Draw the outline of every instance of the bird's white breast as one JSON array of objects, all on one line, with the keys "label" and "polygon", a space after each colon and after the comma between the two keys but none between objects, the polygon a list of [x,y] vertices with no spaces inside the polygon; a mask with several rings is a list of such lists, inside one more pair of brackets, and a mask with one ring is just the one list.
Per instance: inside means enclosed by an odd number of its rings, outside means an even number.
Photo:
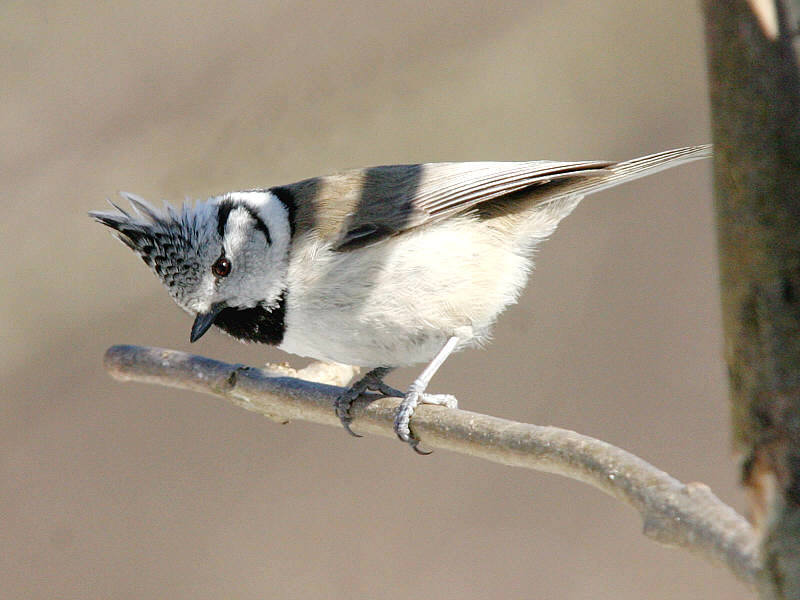
[{"label": "bird's white breast", "polygon": [[309,237],[296,241],[290,255],[285,336],[280,348],[288,352],[323,360],[367,367],[408,365],[430,360],[450,336],[457,335],[464,340],[463,345],[478,343],[487,336],[490,327],[500,312],[516,299],[526,280],[530,264],[527,254],[502,232],[464,217],[451,219],[431,227],[404,233],[375,245],[353,251],[333,252],[328,245]]}]

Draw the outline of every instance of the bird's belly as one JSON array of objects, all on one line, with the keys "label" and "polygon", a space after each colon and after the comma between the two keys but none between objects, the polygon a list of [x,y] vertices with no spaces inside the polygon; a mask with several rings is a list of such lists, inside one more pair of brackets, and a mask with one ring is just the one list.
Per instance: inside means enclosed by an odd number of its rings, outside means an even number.
[{"label": "bird's belly", "polygon": [[324,361],[365,367],[390,366],[405,366],[429,361],[441,348],[449,336],[439,330],[414,328],[412,333],[392,322],[367,322],[352,315],[311,314],[307,311],[298,318],[305,322],[304,326],[288,330],[279,348],[287,352]]},{"label": "bird's belly", "polygon": [[298,256],[290,263],[285,335],[280,348],[288,352],[321,360],[368,367],[385,366],[404,366],[429,361],[452,335],[462,339],[461,347],[482,342],[500,312],[515,300],[526,280],[530,262],[527,257],[510,250],[508,241],[487,235],[475,235],[474,227],[461,227],[457,222],[447,226],[405,234],[371,247],[345,252],[335,252],[317,247],[305,248],[311,256]]}]

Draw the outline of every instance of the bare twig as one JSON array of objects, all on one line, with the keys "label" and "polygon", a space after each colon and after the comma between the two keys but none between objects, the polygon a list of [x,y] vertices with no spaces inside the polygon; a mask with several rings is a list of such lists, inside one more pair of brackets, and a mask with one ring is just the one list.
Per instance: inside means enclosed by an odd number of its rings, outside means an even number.
[{"label": "bare twig", "polygon": [[[759,570],[754,533],[746,520],[718,499],[705,484],[697,483],[684,484],[632,454],[604,442],[563,429],[525,424],[471,412],[440,407],[421,406],[413,416],[414,431],[428,447],[454,451],[507,465],[529,468],[558,474],[585,482],[633,506],[642,516],[646,535],[661,543],[693,550],[716,562],[725,564],[740,579],[752,584]],[[342,390],[338,387],[296,379],[241,365],[233,365],[176,351],[133,346],[113,346],[106,352],[105,366],[119,380],[145,382],[192,390],[220,396],[244,408],[283,422],[296,419],[341,427],[332,409],[332,403]],[[360,400],[353,406],[354,430],[393,437],[392,422],[399,399],[382,397],[374,400]]]}]

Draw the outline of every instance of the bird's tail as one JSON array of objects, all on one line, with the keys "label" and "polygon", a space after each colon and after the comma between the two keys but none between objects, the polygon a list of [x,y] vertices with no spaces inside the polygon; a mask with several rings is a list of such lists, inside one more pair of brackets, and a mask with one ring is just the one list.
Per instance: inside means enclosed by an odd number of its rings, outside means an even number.
[{"label": "bird's tail", "polygon": [[604,169],[605,173],[597,177],[590,177],[574,180],[564,185],[560,191],[568,195],[576,194],[582,196],[595,193],[618,185],[696,160],[710,157],[712,153],[712,145],[708,144],[674,149],[650,155],[612,164]]},{"label": "bird's tail", "polygon": [[526,216],[527,223],[521,230],[522,234],[517,239],[528,252],[552,233],[563,218],[570,214],[585,196],[692,161],[710,157],[712,152],[712,145],[701,145],[670,150],[617,163],[608,163],[581,176],[553,182],[537,191],[540,196],[535,210]]}]

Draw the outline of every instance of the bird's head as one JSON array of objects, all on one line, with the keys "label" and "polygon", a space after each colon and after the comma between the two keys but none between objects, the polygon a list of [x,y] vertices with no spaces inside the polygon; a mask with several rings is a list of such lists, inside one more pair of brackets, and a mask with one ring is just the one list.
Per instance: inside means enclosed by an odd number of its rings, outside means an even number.
[{"label": "bird's head", "polygon": [[116,237],[140,256],[159,277],[177,304],[196,317],[189,339],[196,341],[214,324],[236,337],[245,341],[279,344],[283,334],[283,316],[291,229],[287,207],[268,190],[228,193],[193,205],[187,203],[179,210],[167,205],[162,213],[140,198],[131,194],[121,194],[133,206],[130,212],[112,204],[114,211],[92,211],[90,217],[116,231]]}]

